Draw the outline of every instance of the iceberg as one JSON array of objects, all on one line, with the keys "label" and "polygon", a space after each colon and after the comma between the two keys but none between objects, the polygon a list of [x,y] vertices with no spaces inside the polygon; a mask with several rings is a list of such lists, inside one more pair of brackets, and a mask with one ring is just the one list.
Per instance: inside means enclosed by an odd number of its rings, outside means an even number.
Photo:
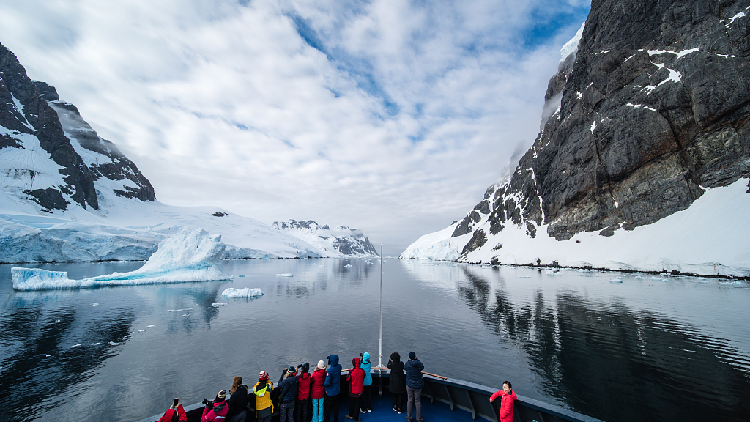
[{"label": "iceberg", "polygon": [[234,298],[251,298],[261,296],[264,294],[259,288],[246,288],[240,289],[232,288],[228,288],[223,291],[221,295],[225,297]]},{"label": "iceberg", "polygon": [[16,267],[11,268],[13,288],[20,291],[62,289],[76,289],[109,286],[172,283],[225,280],[231,278],[219,271],[218,264],[226,247],[221,241],[221,235],[210,235],[203,229],[190,230],[183,228],[177,233],[159,243],[157,250],[140,269],[127,273],[116,273],[77,280],[72,280],[67,277],[67,272],[42,270],[34,268]]}]

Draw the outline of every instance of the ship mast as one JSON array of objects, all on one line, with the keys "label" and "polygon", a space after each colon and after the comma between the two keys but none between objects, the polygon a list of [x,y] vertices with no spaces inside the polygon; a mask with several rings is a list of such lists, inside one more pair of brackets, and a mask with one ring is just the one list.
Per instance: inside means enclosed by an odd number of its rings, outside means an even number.
[{"label": "ship mast", "polygon": [[[383,258],[382,245],[381,243],[380,260],[380,321],[379,344],[379,358],[378,367],[382,368],[382,342],[383,334],[382,311],[382,306],[383,284]],[[379,396],[382,396],[382,370],[383,369],[379,369]]]}]

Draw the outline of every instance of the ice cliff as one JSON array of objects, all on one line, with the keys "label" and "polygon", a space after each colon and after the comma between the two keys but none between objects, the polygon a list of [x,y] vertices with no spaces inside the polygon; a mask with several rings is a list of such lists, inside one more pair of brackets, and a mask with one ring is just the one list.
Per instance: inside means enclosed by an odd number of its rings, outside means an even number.
[{"label": "ice cliff", "polygon": [[155,284],[221,280],[230,279],[218,269],[217,265],[223,254],[225,246],[221,241],[221,236],[210,235],[202,229],[192,230],[184,229],[159,243],[157,250],[140,269],[127,273],[117,273],[78,280],[69,279],[66,272],[52,271],[32,268],[16,267],[11,268],[13,289],[20,290],[74,289],[109,286]]}]

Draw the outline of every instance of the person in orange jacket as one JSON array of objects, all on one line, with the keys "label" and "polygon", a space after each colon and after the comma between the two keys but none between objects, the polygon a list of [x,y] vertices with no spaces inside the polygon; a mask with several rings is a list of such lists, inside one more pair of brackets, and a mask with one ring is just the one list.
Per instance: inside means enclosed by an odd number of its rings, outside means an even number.
[{"label": "person in orange jacket", "polygon": [[494,402],[495,398],[501,397],[500,416],[500,422],[513,422],[513,414],[514,402],[516,401],[517,397],[515,393],[512,389],[510,381],[504,381],[503,385],[503,389],[496,392],[489,398],[490,402]]}]

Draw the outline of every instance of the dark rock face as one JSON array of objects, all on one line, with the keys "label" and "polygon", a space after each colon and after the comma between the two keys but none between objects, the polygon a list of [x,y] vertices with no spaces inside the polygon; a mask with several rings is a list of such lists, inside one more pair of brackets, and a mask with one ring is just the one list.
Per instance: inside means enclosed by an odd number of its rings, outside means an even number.
[{"label": "dark rock face", "polygon": [[[689,207],[707,188],[725,186],[750,175],[750,0],[698,0],[688,1],[594,0],[573,64],[562,63],[558,74],[551,79],[546,96],[548,102],[561,95],[560,109],[543,120],[543,129],[506,184],[496,187],[488,220],[491,233],[496,234],[509,222],[527,227],[527,233],[533,237],[538,225],[549,224],[548,234],[559,240],[571,238],[575,233],[605,230],[601,234],[607,236],[622,228],[629,230],[655,221]],[[456,229],[454,236],[471,233],[475,208]]]},{"label": "dark rock face", "polygon": [[[56,114],[40,96],[25,70],[11,51],[0,45],[0,97],[0,125],[17,132],[31,134],[38,138],[42,148],[50,154],[54,162],[64,168],[60,170],[67,185],[55,190],[70,195],[71,199],[83,207],[89,206],[98,210],[98,203],[91,173],[65,136]],[[45,209],[66,209],[67,203],[58,201],[59,195],[26,192]],[[14,99],[18,101],[22,107],[22,111],[16,107]],[[11,146],[6,140],[3,145]]]},{"label": "dark rock face", "polygon": [[[130,179],[137,187],[126,186],[121,190],[115,190],[116,195],[148,201],[155,201],[155,193],[148,180],[140,173],[135,165],[117,150],[112,143],[100,138],[80,116],[75,106],[60,101],[55,88],[42,82],[32,82],[14,54],[0,44],[0,124],[12,133],[0,135],[0,148],[23,148],[23,143],[17,135],[24,134],[34,135],[38,139],[42,149],[48,152],[55,163],[60,166],[65,185],[23,191],[33,201],[39,203],[43,209],[49,211],[54,209],[65,210],[70,204],[66,196],[82,207],[100,208],[94,182],[102,177],[114,180]],[[66,134],[60,109],[78,116],[75,137],[83,148],[105,155],[108,159],[88,166],[77,152]],[[34,178],[33,171],[28,171],[27,177]]]}]

